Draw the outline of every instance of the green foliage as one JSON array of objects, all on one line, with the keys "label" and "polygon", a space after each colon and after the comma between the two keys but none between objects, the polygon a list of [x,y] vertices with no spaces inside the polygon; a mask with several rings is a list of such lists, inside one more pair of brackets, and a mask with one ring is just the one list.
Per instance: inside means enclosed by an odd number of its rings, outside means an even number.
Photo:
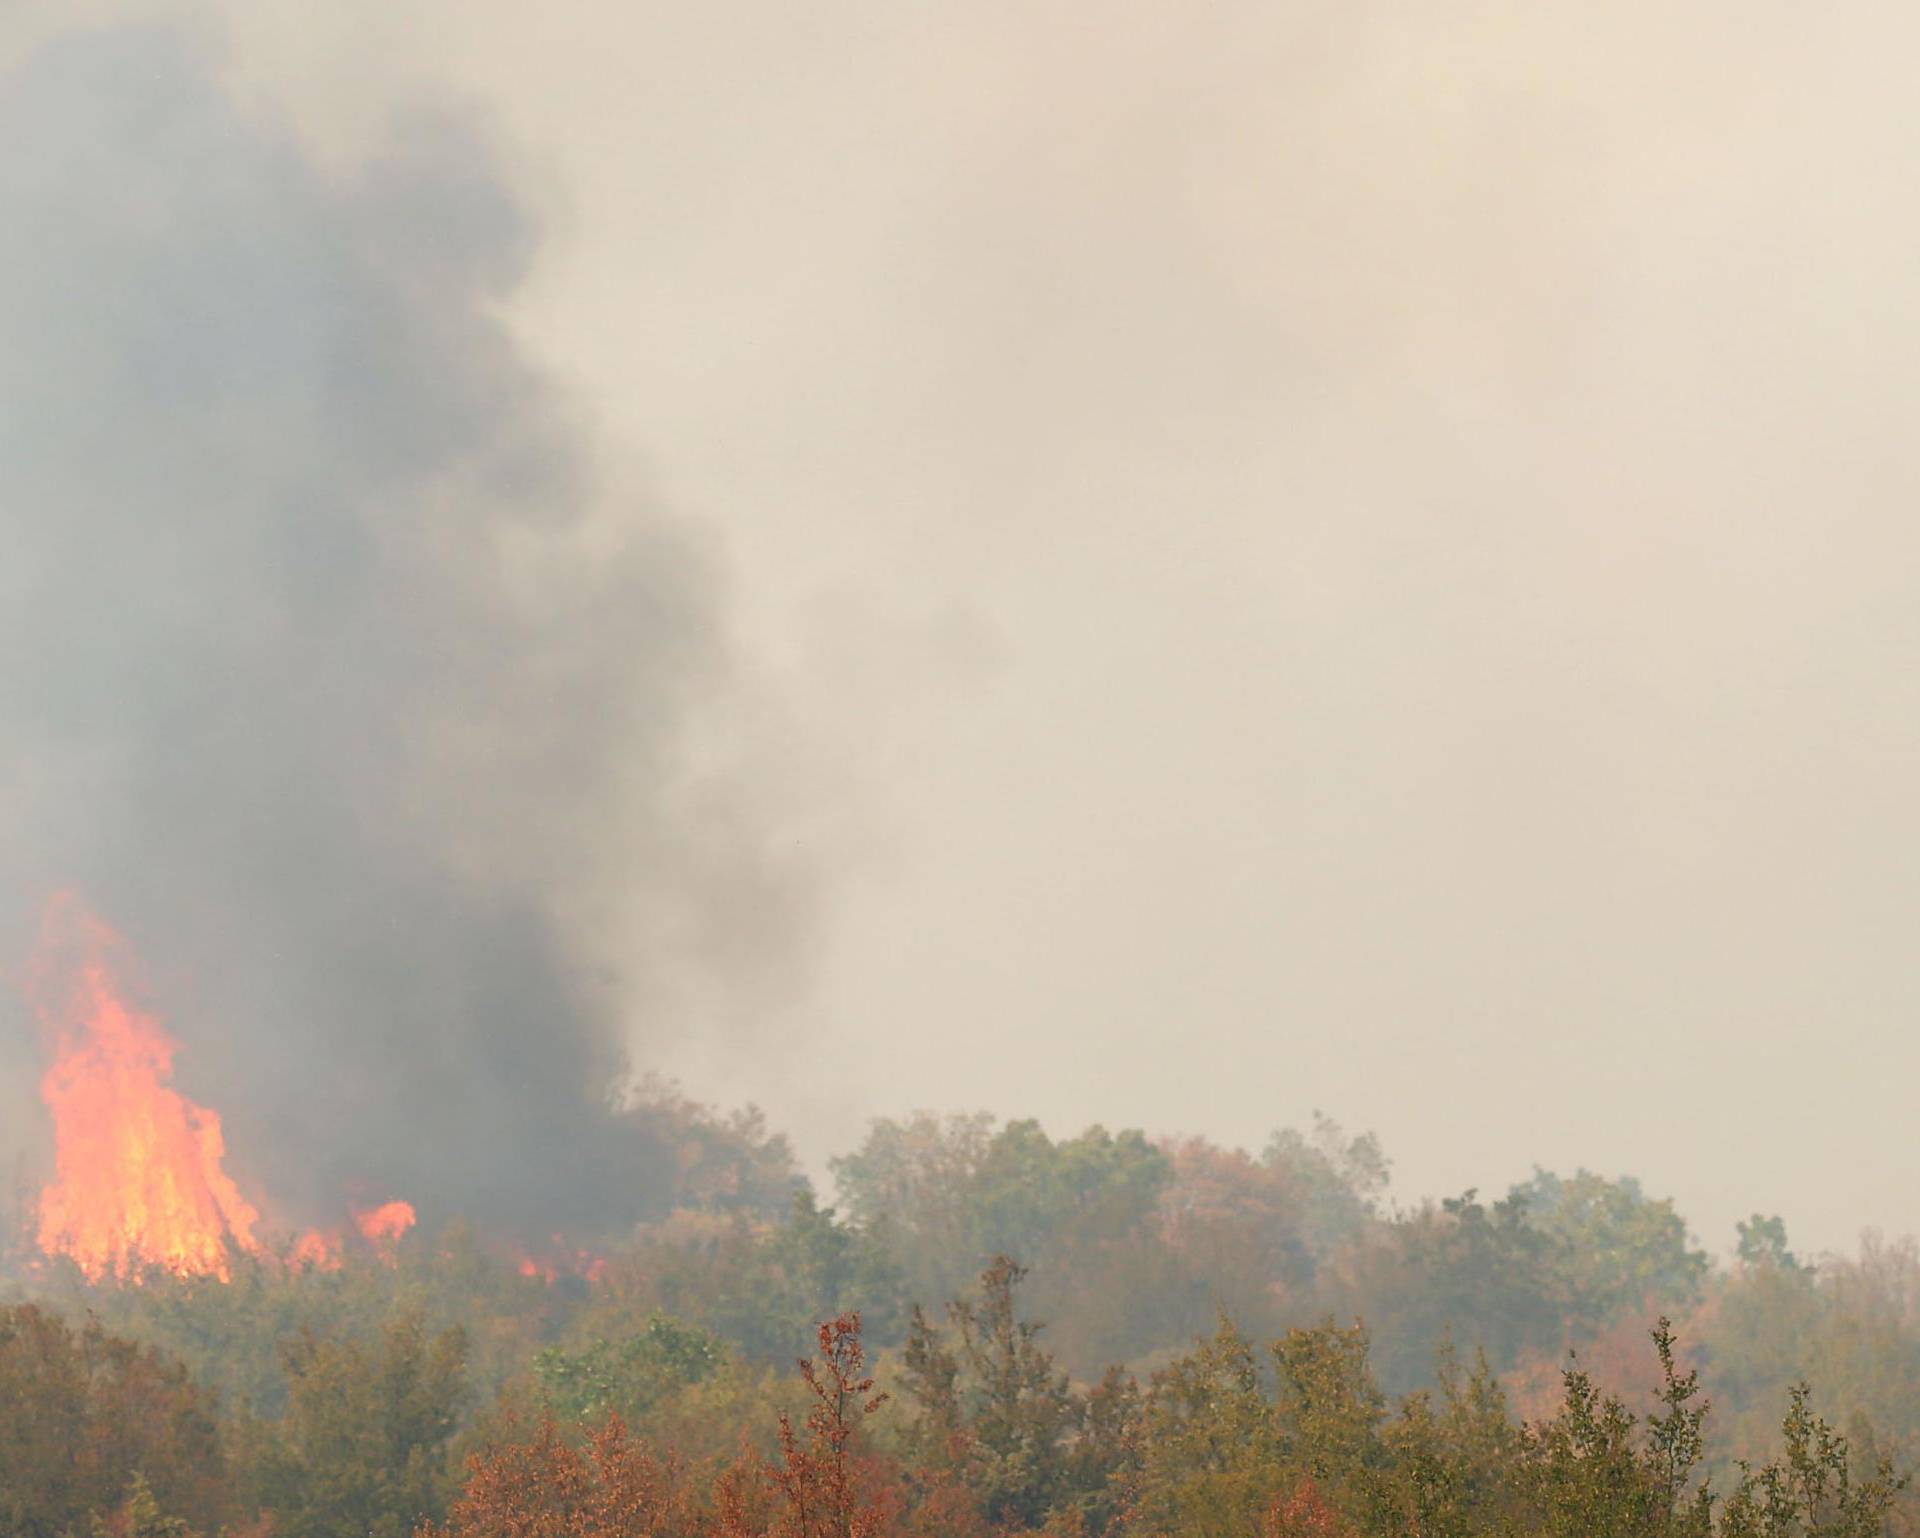
[{"label": "green foliage", "polygon": [[458,1329],[430,1335],[416,1310],[393,1318],[375,1343],[350,1338],[322,1339],[308,1330],[283,1343],[281,1355],[289,1386],[288,1412],[281,1421],[248,1426],[256,1505],[274,1513],[277,1532],[287,1538],[408,1538],[416,1525],[443,1512],[450,1482],[447,1452],[465,1396],[466,1336]]},{"label": "green foliage", "polygon": [[606,1304],[590,1308],[582,1324],[604,1337],[639,1331],[655,1309],[697,1325],[721,1337],[747,1361],[785,1364],[807,1348],[817,1321],[865,1304],[871,1317],[870,1336],[883,1342],[899,1338],[901,1283],[884,1235],[840,1222],[833,1208],[820,1208],[810,1192],[793,1195],[784,1221],[776,1225],[736,1217],[706,1219],[688,1213],[644,1235],[622,1262],[611,1268]]},{"label": "green foliage", "polygon": [[1014,1121],[994,1132],[990,1116],[938,1118],[923,1115],[905,1122],[877,1121],[859,1150],[832,1163],[847,1209],[861,1230],[885,1234],[894,1247],[912,1297],[949,1297],[995,1255],[1067,1260],[1086,1241],[1129,1232],[1149,1218],[1171,1174],[1169,1159],[1137,1130],[1113,1134],[1097,1126],[1072,1139],[1055,1142],[1034,1121]]},{"label": "green foliage", "polygon": [[1510,1414],[1504,1393],[1481,1354],[1470,1371],[1462,1371],[1450,1343],[1439,1352],[1437,1394],[1419,1390],[1404,1399],[1395,1418],[1381,1430],[1386,1469],[1375,1481],[1370,1504],[1375,1520],[1387,1530],[1417,1533],[1433,1538],[1458,1538],[1510,1530],[1518,1503],[1510,1483],[1519,1456],[1520,1432]]},{"label": "green foliage", "polygon": [[1760,1459],[1778,1421],[1774,1406],[1790,1385],[1820,1377],[1824,1388],[1832,1371],[1845,1366],[1833,1353],[1834,1298],[1811,1269],[1765,1259],[1744,1265],[1720,1283],[1699,1319],[1705,1349],[1710,1354],[1715,1391],[1729,1408],[1728,1449],[1736,1458]]},{"label": "green foliage", "polygon": [[1875,1538],[1904,1483],[1883,1460],[1859,1479],[1846,1441],[1812,1413],[1804,1386],[1790,1393],[1779,1459],[1745,1472],[1719,1514],[1704,1469],[1707,1409],[1696,1373],[1679,1368],[1671,1328],[1663,1319],[1652,1335],[1662,1377],[1643,1421],[1576,1367],[1566,1369],[1559,1412],[1534,1426],[1514,1426],[1484,1365],[1464,1377],[1449,1355],[1441,1364],[1442,1399],[1413,1393],[1391,1414],[1368,1369],[1365,1333],[1328,1325],[1291,1333],[1272,1348],[1277,1373],[1270,1393],[1264,1391],[1255,1351],[1230,1325],[1155,1378],[1147,1407],[1143,1470],[1128,1530],[1139,1534],[1226,1535],[1264,1529],[1453,1538],[1505,1533],[1535,1538]]},{"label": "green foliage", "polygon": [[1529,1222],[1527,1205],[1513,1198],[1487,1206],[1471,1191],[1396,1222],[1350,1260],[1347,1307],[1373,1325],[1376,1370],[1390,1390],[1405,1392],[1431,1383],[1435,1354],[1444,1339],[1458,1337],[1484,1350],[1497,1370],[1507,1370],[1525,1351],[1550,1348],[1561,1336],[1564,1319],[1556,1298],[1555,1243]]},{"label": "green foliage", "polygon": [[1324,1256],[1361,1231],[1377,1214],[1377,1205],[1389,1179],[1390,1165],[1378,1139],[1372,1132],[1350,1136],[1337,1123],[1317,1111],[1310,1134],[1287,1128],[1274,1133],[1263,1151],[1262,1164],[1286,1178],[1298,1193],[1300,1236],[1313,1255]]},{"label": "green foliage", "polygon": [[1886,1515],[1906,1479],[1895,1475],[1889,1463],[1880,1461],[1864,1480],[1856,1482],[1847,1441],[1810,1410],[1808,1388],[1803,1383],[1791,1389],[1789,1407],[1782,1425],[1783,1455],[1759,1468],[1743,1467],[1740,1483],[1728,1500],[1720,1531],[1723,1538],[1877,1538],[1884,1530]]},{"label": "green foliage", "polygon": [[1196,1538],[1235,1538],[1254,1531],[1275,1495],[1278,1472],[1286,1464],[1280,1427],[1264,1389],[1257,1350],[1230,1321],[1223,1319],[1213,1337],[1155,1374],[1147,1390],[1140,1441],[1141,1462],[1131,1519],[1144,1532],[1178,1533]]},{"label": "green foliage", "polygon": [[1631,1177],[1612,1181],[1584,1170],[1567,1179],[1538,1169],[1529,1182],[1514,1187],[1509,1198],[1523,1208],[1528,1224],[1550,1243],[1549,1270],[1564,1316],[1577,1326],[1597,1327],[1626,1311],[1651,1303],[1676,1307],[1697,1300],[1710,1265],[1704,1252],[1689,1246],[1686,1226],[1669,1200],[1651,1200]]},{"label": "green foliage", "polygon": [[1534,1508],[1538,1531],[1553,1538],[1708,1538],[1712,1531],[1711,1492],[1694,1478],[1703,1453],[1705,1405],[1697,1402],[1697,1375],[1678,1370],[1667,1320],[1662,1320],[1653,1334],[1663,1374],[1657,1410],[1642,1429],[1617,1398],[1599,1393],[1586,1373],[1573,1366],[1564,1373],[1565,1399],[1557,1417],[1524,1433],[1520,1477]]},{"label": "green foliage", "polygon": [[143,1473],[136,1471],[133,1475],[128,1493],[122,1505],[110,1515],[92,1513],[90,1525],[93,1538],[192,1538],[191,1530],[184,1518],[165,1515]]},{"label": "green foliage", "polygon": [[[617,1508],[611,1485],[681,1490],[661,1531],[694,1537],[717,1509],[669,1468],[707,1471],[745,1446],[779,1455],[774,1428],[800,1424],[812,1394],[786,1370],[826,1318],[859,1307],[912,1414],[848,1447],[843,1468],[877,1534],[1323,1538],[1639,1538],[1851,1538],[1920,1516],[1891,1470],[1920,1460],[1920,1246],[1866,1241],[1857,1259],[1799,1263],[1777,1218],[1743,1223],[1738,1262],[1713,1270],[1670,1205],[1629,1180],[1540,1172],[1491,1205],[1472,1194],[1399,1214],[1378,1209],[1386,1166],[1375,1140],[1318,1126],[1276,1136],[1259,1158],[1197,1138],[1154,1145],[1136,1131],[1051,1139],[1035,1124],[978,1117],[884,1123],[839,1167],[848,1219],[783,1181],[789,1155],[761,1129],[688,1113],[685,1207],[635,1232],[584,1275],[539,1279],[458,1223],[321,1271],[275,1256],[234,1256],[230,1283],[155,1274],[97,1288],[56,1262],[16,1282],[92,1323],[72,1327],[47,1308],[0,1309],[0,1532],[31,1538],[154,1538],[273,1531],[283,1538],[400,1538],[447,1508],[455,1451],[481,1451],[549,1409],[558,1441],[499,1469],[534,1504],[526,1482],[577,1465]],[[998,1238],[1028,1246],[1033,1266],[993,1253],[940,1315],[911,1305]],[[618,1414],[642,1451],[601,1468],[579,1448]],[[1686,1364],[1664,1323],[1645,1344],[1650,1299],[1685,1309]],[[762,1482],[755,1522],[774,1523],[774,1486]],[[1719,1407],[1706,1437],[1703,1383]]]},{"label": "green foliage", "polygon": [[951,1333],[943,1336],[916,1308],[903,1355],[907,1396],[921,1411],[908,1443],[922,1462],[955,1474],[975,1494],[982,1515],[996,1527],[1034,1528],[1078,1493],[1070,1488],[1069,1474],[1090,1472],[1070,1459],[1070,1448],[1086,1417],[1086,1406],[1039,1343],[1041,1326],[1018,1318],[1014,1294],[1025,1272],[1004,1255],[992,1261],[980,1277],[977,1298],[956,1300],[948,1306]]},{"label": "green foliage", "polygon": [[1756,1213],[1750,1219],[1737,1223],[1737,1259],[1743,1266],[1799,1269],[1799,1263],[1787,1246],[1787,1237],[1784,1222],[1778,1215],[1766,1216]]},{"label": "green foliage", "polygon": [[153,1271],[136,1286],[89,1286],[71,1265],[52,1266],[43,1293],[66,1312],[95,1314],[110,1329],[177,1357],[221,1403],[269,1420],[287,1413],[289,1391],[279,1344],[306,1331],[320,1338],[375,1336],[397,1311],[417,1310],[429,1330],[463,1329],[470,1344],[469,1380],[482,1398],[497,1393],[586,1296],[580,1285],[555,1287],[521,1276],[507,1259],[483,1246],[469,1225],[455,1221],[435,1235],[409,1234],[385,1258],[351,1252],[337,1270],[288,1264],[282,1255],[233,1255],[230,1282]]},{"label": "green foliage", "polygon": [[684,1324],[655,1311],[642,1330],[619,1341],[595,1340],[578,1350],[548,1348],[534,1357],[534,1369],[556,1414],[574,1420],[597,1419],[612,1410],[630,1423],[642,1420],[664,1400],[688,1386],[705,1381],[723,1366],[727,1357],[724,1344],[708,1331]]},{"label": "green foliage", "polygon": [[856,1229],[891,1247],[910,1298],[920,1301],[954,1295],[997,1253],[1012,1256],[1029,1270],[1032,1305],[1055,1322],[1051,1345],[1071,1372],[1093,1378],[1112,1361],[1138,1359],[1188,1340],[1223,1308],[1265,1327],[1290,1322],[1286,1309],[1306,1306],[1320,1265],[1377,1221],[1375,1207],[1387,1164],[1372,1136],[1349,1137],[1323,1117],[1309,1135],[1277,1133],[1260,1159],[1198,1139],[1156,1144],[1137,1131],[1111,1132],[1096,1126],[1073,1138],[1054,1140],[1031,1120],[999,1125],[987,1116],[921,1117],[874,1123],[861,1149],[833,1163],[841,1197]]},{"label": "green foliage", "polygon": [[1359,1493],[1367,1490],[1384,1460],[1380,1432],[1387,1415],[1386,1399],[1372,1376],[1368,1360],[1368,1338],[1363,1326],[1342,1329],[1329,1320],[1315,1328],[1294,1330],[1273,1344],[1272,1353],[1278,1372],[1276,1403],[1289,1463],[1320,1485]]}]

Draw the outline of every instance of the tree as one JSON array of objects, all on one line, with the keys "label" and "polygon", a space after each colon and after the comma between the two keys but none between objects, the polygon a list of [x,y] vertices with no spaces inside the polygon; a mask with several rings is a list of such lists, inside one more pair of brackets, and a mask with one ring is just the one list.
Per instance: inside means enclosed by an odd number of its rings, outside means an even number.
[{"label": "tree", "polygon": [[1145,1533],[1180,1533],[1185,1538],[1238,1538],[1257,1530],[1279,1490],[1286,1462],[1279,1427],[1262,1386],[1259,1359],[1253,1345],[1224,1317],[1214,1335],[1152,1377],[1143,1406],[1140,1467],[1129,1523]]},{"label": "tree", "polygon": [[1380,1434],[1387,1415],[1386,1399],[1373,1378],[1368,1362],[1368,1338],[1364,1327],[1341,1328],[1329,1319],[1316,1328],[1291,1330],[1270,1348],[1278,1371],[1276,1409],[1285,1457],[1318,1485],[1344,1493],[1351,1505],[1369,1502],[1387,1453]]},{"label": "tree", "polygon": [[1651,1200],[1632,1177],[1612,1181],[1583,1169],[1568,1179],[1538,1168],[1530,1181],[1512,1188],[1509,1199],[1519,1204],[1529,1225],[1546,1237],[1552,1247],[1547,1264],[1562,1311],[1574,1327],[1595,1328],[1646,1304],[1683,1305],[1697,1300],[1710,1263],[1704,1252],[1690,1246],[1685,1224],[1669,1199]]},{"label": "tree", "polygon": [[708,1331],[681,1323],[655,1310],[642,1330],[617,1342],[599,1338],[572,1352],[555,1346],[541,1352],[534,1358],[534,1369],[557,1415],[574,1420],[598,1420],[613,1411],[629,1422],[647,1415],[656,1405],[682,1389],[711,1378],[726,1362],[725,1344]]},{"label": "tree", "polygon": [[144,1475],[136,1471],[123,1503],[109,1515],[94,1514],[91,1518],[92,1538],[194,1538],[185,1519],[165,1515]]},{"label": "tree", "polygon": [[1437,1351],[1447,1338],[1484,1350],[1497,1371],[1507,1369],[1527,1350],[1548,1349],[1561,1343],[1564,1319],[1556,1294],[1553,1241],[1529,1224],[1525,1207],[1514,1199],[1485,1205],[1472,1190],[1384,1227],[1346,1257],[1342,1306],[1368,1321],[1374,1346],[1374,1367],[1385,1386],[1398,1393],[1431,1384]]},{"label": "tree", "polygon": [[1404,1399],[1394,1420],[1382,1429],[1381,1439],[1387,1467],[1374,1478],[1371,1504],[1376,1524],[1385,1529],[1433,1538],[1479,1538],[1483,1534],[1508,1532],[1518,1526],[1519,1507],[1511,1487],[1521,1439],[1501,1386],[1482,1354],[1464,1371],[1449,1341],[1442,1346],[1437,1369],[1438,1392],[1417,1391]]},{"label": "tree", "polygon": [[845,1205],[860,1230],[885,1233],[899,1258],[909,1295],[917,1299],[952,1296],[998,1253],[1045,1266],[1047,1284],[1065,1302],[1075,1288],[1076,1265],[1086,1253],[1147,1226],[1172,1171],[1168,1157],[1136,1129],[1114,1134],[1097,1125],[1070,1139],[1055,1141],[1034,1120],[1013,1121],[995,1130],[990,1116],[939,1118],[923,1115],[906,1122],[876,1121],[862,1149],[832,1164]]},{"label": "tree", "polygon": [[1810,1410],[1808,1386],[1800,1383],[1790,1391],[1789,1406],[1782,1423],[1783,1455],[1756,1470],[1745,1466],[1738,1486],[1728,1499],[1720,1530],[1721,1538],[1879,1538],[1895,1496],[1908,1484],[1882,1459],[1863,1480],[1855,1480],[1848,1440]]},{"label": "tree", "polygon": [[1200,1137],[1162,1144],[1171,1164],[1171,1175],[1158,1204],[1162,1238],[1195,1284],[1181,1290],[1198,1293],[1201,1308],[1225,1308],[1250,1325],[1274,1315],[1311,1285],[1317,1257],[1312,1232],[1319,1217],[1315,1210],[1322,1194],[1305,1186],[1297,1169],[1273,1160],[1257,1161],[1241,1150],[1222,1148]]},{"label": "tree", "polygon": [[1262,1538],[1361,1538],[1356,1528],[1328,1503],[1313,1480],[1306,1479],[1299,1482],[1286,1497],[1276,1500],[1264,1517],[1261,1529]]},{"label": "tree", "polygon": [[859,1313],[845,1313],[818,1326],[818,1359],[801,1359],[799,1369],[812,1401],[801,1434],[784,1411],[779,1418],[779,1458],[763,1471],[775,1497],[770,1521],[757,1521],[739,1482],[721,1490],[720,1538],[879,1538],[897,1514],[899,1504],[862,1477],[852,1446],[863,1422],[881,1408],[888,1396],[876,1393],[874,1380],[867,1374]]},{"label": "tree", "polygon": [[1664,1376],[1660,1411],[1649,1420],[1644,1436],[1636,1431],[1636,1418],[1614,1397],[1599,1393],[1586,1373],[1570,1366],[1564,1374],[1565,1400],[1559,1413],[1549,1422],[1525,1429],[1517,1473],[1532,1498],[1541,1532],[1551,1538],[1710,1538],[1712,1497],[1706,1487],[1690,1485],[1703,1449],[1701,1430],[1707,1407],[1696,1403],[1697,1377],[1678,1372],[1667,1321],[1663,1319],[1654,1335]]},{"label": "tree", "polygon": [[1026,1272],[1009,1257],[999,1256],[980,1275],[977,1299],[957,1298],[947,1308],[953,1336],[945,1338],[916,1308],[904,1354],[905,1390],[922,1411],[908,1442],[923,1462],[950,1469],[975,1497],[982,1516],[997,1528],[1039,1528],[1055,1507],[1071,1498],[1069,1450],[1085,1419],[1085,1407],[1039,1342],[1042,1326],[1019,1318],[1014,1294]]},{"label": "tree", "polygon": [[142,1513],[148,1501],[192,1525],[211,1528],[224,1512],[226,1467],[211,1399],[193,1383],[182,1364],[91,1323],[76,1331],[56,1315],[31,1304],[0,1309],[0,1529],[13,1538],[53,1538],[85,1529],[91,1514],[126,1516],[137,1479]]},{"label": "tree", "polygon": [[1771,1267],[1790,1270],[1799,1268],[1799,1263],[1787,1246],[1787,1237],[1784,1222],[1778,1215],[1768,1216],[1756,1213],[1750,1219],[1737,1223],[1737,1258],[1742,1266],[1754,1268]]},{"label": "tree", "polygon": [[429,1337],[417,1311],[403,1311],[390,1322],[375,1345],[352,1339],[324,1339],[307,1330],[282,1345],[282,1360],[289,1382],[289,1409],[283,1422],[250,1426],[256,1454],[256,1501],[276,1515],[276,1531],[288,1538],[403,1538],[443,1509],[448,1484],[447,1449],[465,1393],[466,1337],[458,1328]]},{"label": "tree", "polygon": [[418,1529],[417,1538],[690,1538],[705,1533],[707,1524],[680,1464],[661,1460],[631,1438],[618,1414],[608,1414],[590,1433],[582,1446],[567,1439],[554,1418],[546,1415],[526,1438],[509,1437],[474,1455],[468,1462],[466,1483],[444,1526],[428,1522]]},{"label": "tree", "polygon": [[834,1208],[820,1208],[809,1190],[792,1194],[784,1221],[776,1225],[737,1214],[727,1217],[683,1212],[644,1233],[633,1251],[606,1267],[605,1284],[572,1333],[606,1337],[644,1332],[648,1318],[662,1312],[722,1336],[745,1360],[765,1365],[787,1361],[809,1344],[817,1321],[869,1302],[885,1340],[898,1329],[901,1283],[883,1232],[839,1222]]},{"label": "tree", "polygon": [[1339,1124],[1316,1110],[1311,1133],[1290,1129],[1275,1131],[1262,1154],[1262,1164],[1288,1180],[1299,1193],[1302,1236],[1316,1258],[1323,1257],[1374,1219],[1389,1178],[1390,1164],[1373,1132],[1349,1136]]},{"label": "tree", "polygon": [[677,1168],[674,1206],[776,1221],[807,1185],[786,1135],[769,1132],[763,1112],[752,1105],[725,1116],[688,1098],[669,1082],[650,1076],[642,1082],[632,1115],[648,1120],[655,1136],[665,1142]]},{"label": "tree", "polygon": [[843,1204],[856,1226],[869,1231],[885,1226],[899,1249],[911,1295],[923,1298],[944,1296],[952,1289],[942,1281],[956,1256],[973,1265],[975,1187],[996,1120],[988,1113],[940,1118],[923,1112],[906,1120],[876,1119],[858,1150],[833,1160],[831,1166]]}]

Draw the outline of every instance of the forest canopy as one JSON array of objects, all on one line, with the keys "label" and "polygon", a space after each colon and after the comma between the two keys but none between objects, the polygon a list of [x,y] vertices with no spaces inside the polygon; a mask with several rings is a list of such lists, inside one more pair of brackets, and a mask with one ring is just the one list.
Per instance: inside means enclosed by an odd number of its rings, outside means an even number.
[{"label": "forest canopy", "polygon": [[1390,1205],[1382,1142],[1326,1120],[1276,1133],[1259,1151],[1097,1126],[1057,1139],[1034,1121],[927,1115],[872,1122],[822,1199],[764,1123],[676,1101],[682,1171],[657,1220],[533,1255],[460,1220],[312,1264],[287,1249],[233,1255],[229,1280],[151,1272],[90,1283],[71,1262],[39,1256],[16,1221],[0,1322],[0,1517],[26,1538],[241,1534],[317,1538],[630,1533],[1476,1534],[1481,1533],[1867,1534],[1920,1517],[1899,1477],[1920,1452],[1920,1248],[1869,1238],[1854,1257],[1799,1258],[1778,1218],[1756,1213],[1715,1261],[1671,1204],[1629,1177],[1541,1170],[1506,1191]]}]

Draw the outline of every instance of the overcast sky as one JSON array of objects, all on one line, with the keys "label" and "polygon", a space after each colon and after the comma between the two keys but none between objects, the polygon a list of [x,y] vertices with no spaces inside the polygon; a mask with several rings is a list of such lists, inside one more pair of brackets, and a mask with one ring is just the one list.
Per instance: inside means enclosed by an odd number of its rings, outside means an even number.
[{"label": "overcast sky", "polygon": [[[1022,0],[540,0],[234,0],[228,84],[251,111],[288,117],[331,164],[353,165],[396,112],[453,100],[488,123],[545,242],[509,314],[615,459],[716,544],[744,686],[721,730],[763,776],[774,833],[819,881],[806,963],[740,1002],[644,1032],[648,1062],[715,1101],[759,1100],[814,1161],[853,1142],[870,1114],[984,1107],[1070,1132],[1093,1120],[1251,1143],[1320,1109],[1383,1136],[1403,1200],[1585,1165],[1673,1195],[1712,1249],[1755,1207],[1781,1210],[1802,1247],[1850,1246],[1861,1228],[1920,1229],[1920,947],[1920,396],[1917,27],[1903,7],[1849,0],[1818,8],[1715,0],[1138,0],[1121,6]],[[0,49],[16,56],[36,33],[162,8],[12,1]]]}]

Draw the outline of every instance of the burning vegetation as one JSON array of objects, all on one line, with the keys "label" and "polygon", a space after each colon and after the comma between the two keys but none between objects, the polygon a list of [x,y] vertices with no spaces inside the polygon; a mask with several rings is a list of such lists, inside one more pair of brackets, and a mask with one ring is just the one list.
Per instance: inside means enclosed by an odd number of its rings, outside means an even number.
[{"label": "burning vegetation", "polygon": [[169,1087],[177,1044],[158,1021],[129,1002],[125,948],[119,937],[70,893],[51,902],[31,973],[36,1008],[55,1055],[41,1088],[53,1119],[56,1174],[40,1198],[37,1237],[43,1251],[71,1258],[91,1280],[125,1278],[153,1266],[178,1275],[228,1275],[231,1251],[257,1252],[260,1215],[224,1169],[225,1148],[220,1116]]},{"label": "burning vegetation", "polygon": [[[135,966],[126,941],[72,892],[51,900],[29,972],[30,992],[53,1058],[40,1087],[53,1121],[55,1173],[38,1200],[36,1239],[44,1254],[71,1259],[89,1281],[137,1281],[152,1269],[178,1276],[230,1279],[234,1255],[265,1255],[262,1215],[225,1169],[226,1148],[220,1115],[170,1087],[178,1044],[157,1019],[132,1001]],[[353,1228],[373,1251],[385,1256],[418,1219],[410,1202],[394,1200],[352,1212]],[[310,1229],[293,1242],[287,1257],[292,1264],[333,1270],[341,1261],[343,1231]]]},{"label": "burning vegetation", "polygon": [[[0,1300],[0,1530],[40,1535],[283,1534],[291,1538],[631,1538],[1232,1538],[1661,1535],[1665,1538],[1871,1538],[1920,1516],[1889,1458],[1920,1447],[1920,1418],[1879,1364],[1920,1361],[1920,1330],[1889,1304],[1920,1294],[1920,1249],[1881,1248],[1816,1271],[1792,1255],[1777,1219],[1743,1225],[1738,1263],[1716,1269],[1671,1208],[1627,1180],[1541,1174],[1492,1205],[1469,1195],[1397,1214],[1381,1210],[1387,1164],[1377,1142],[1331,1125],[1277,1134],[1262,1154],[1095,1128],[1069,1140],[984,1116],[881,1121],[835,1169],[845,1214],[818,1204],[784,1143],[749,1112],[726,1119],[668,1096],[648,1108],[674,1153],[668,1215],[589,1250],[573,1235],[476,1231],[457,1216],[428,1234],[407,1199],[345,1201],[334,1225],[275,1235],[267,1193],[242,1194],[217,1115],[171,1085],[178,1044],[145,1005],[127,943],[71,893],[51,903],[28,978],[51,1058],[42,1087],[54,1124],[54,1167],[31,1222],[43,1259],[5,1282],[28,1301]],[[1778,1362],[1821,1368],[1856,1441],[1819,1418]],[[1724,1407],[1722,1440],[1707,1449],[1697,1364]],[[1478,1353],[1466,1372],[1448,1341]]]}]

